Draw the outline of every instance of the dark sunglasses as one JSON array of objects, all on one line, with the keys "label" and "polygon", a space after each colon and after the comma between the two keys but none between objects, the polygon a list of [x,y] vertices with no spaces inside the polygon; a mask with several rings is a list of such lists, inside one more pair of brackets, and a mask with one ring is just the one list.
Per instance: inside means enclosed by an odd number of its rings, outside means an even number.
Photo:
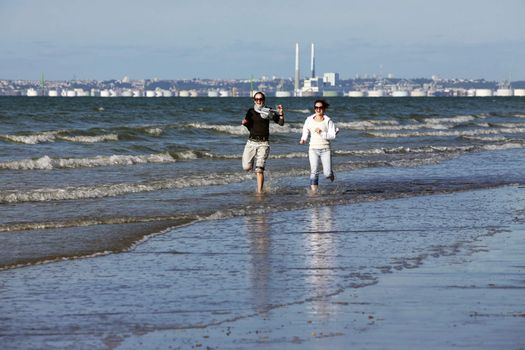
[{"label": "dark sunglasses", "polygon": [[314,109],[324,109],[324,107],[322,106],[314,106]]},{"label": "dark sunglasses", "polygon": [[254,101],[264,101],[264,98],[254,98]]}]

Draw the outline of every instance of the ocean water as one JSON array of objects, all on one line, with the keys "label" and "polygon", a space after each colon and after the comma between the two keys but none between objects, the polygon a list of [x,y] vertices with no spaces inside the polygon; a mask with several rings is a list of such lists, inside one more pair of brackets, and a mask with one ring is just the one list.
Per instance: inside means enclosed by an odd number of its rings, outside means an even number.
[{"label": "ocean water", "polygon": [[312,113],[313,98],[269,98],[268,105],[283,104],[286,115],[286,125],[271,127],[271,154],[267,164],[265,195],[255,196],[255,175],[241,170],[241,156],[248,133],[240,122],[252,102],[246,98],[168,98],[164,99],[100,98],[44,98],[0,97],[0,269],[9,269],[46,262],[107,254],[133,249],[149,237],[167,232],[171,228],[207,220],[396,198],[488,188],[525,183],[524,163],[525,147],[525,98],[329,98],[330,107],[327,112],[341,131],[333,144],[333,161],[336,178],[334,184],[321,180],[319,194],[309,194],[307,146],[297,144],[304,119]]}]

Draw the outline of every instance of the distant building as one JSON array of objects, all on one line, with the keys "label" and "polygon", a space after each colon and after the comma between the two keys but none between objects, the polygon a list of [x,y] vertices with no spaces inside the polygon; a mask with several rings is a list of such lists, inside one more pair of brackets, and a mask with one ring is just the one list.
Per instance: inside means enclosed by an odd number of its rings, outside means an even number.
[{"label": "distant building", "polygon": [[311,78],[305,79],[303,83],[303,87],[301,91],[302,96],[318,96],[322,95],[323,89],[323,80],[322,78],[314,77],[315,78]]},{"label": "distant building", "polygon": [[323,76],[323,81],[325,85],[334,86],[339,86],[340,82],[339,75],[339,73],[324,73]]},{"label": "distant building", "polygon": [[27,89],[26,95],[30,97],[34,97],[38,96],[38,92],[37,90],[33,88],[28,88],[30,89]]}]

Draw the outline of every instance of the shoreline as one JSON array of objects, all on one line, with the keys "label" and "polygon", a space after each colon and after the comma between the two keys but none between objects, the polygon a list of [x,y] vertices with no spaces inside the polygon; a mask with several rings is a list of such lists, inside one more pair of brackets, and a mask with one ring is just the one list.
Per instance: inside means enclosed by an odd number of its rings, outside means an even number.
[{"label": "shoreline", "polygon": [[[89,224],[69,227],[61,222],[54,223],[57,227],[40,228],[27,230],[16,230],[0,232],[0,242],[5,246],[16,245],[26,247],[23,252],[18,249],[5,251],[0,260],[0,271],[15,269],[67,260],[87,259],[110,254],[118,254],[130,252],[136,247],[151,238],[177,228],[198,222],[213,220],[225,220],[254,215],[261,212],[272,213],[287,211],[306,210],[310,208],[328,206],[342,206],[363,203],[377,202],[407,198],[413,198],[457,193],[496,188],[504,188],[512,185],[501,183],[468,183],[451,181],[446,188],[439,188],[439,184],[422,182],[418,183],[407,182],[396,190],[389,189],[389,183],[376,184],[372,189],[358,185],[339,194],[339,199],[334,202],[332,196],[335,192],[322,195],[312,195],[300,190],[295,193],[298,201],[292,205],[284,203],[282,207],[275,203],[271,203],[272,195],[253,198],[247,197],[246,202],[233,207],[228,210],[220,210],[214,213],[194,213],[190,216],[183,214],[178,218],[172,215],[152,220],[122,223]],[[33,224],[37,227],[46,227],[46,222]],[[307,197],[309,202],[300,203]],[[240,210],[242,214],[236,214]],[[57,244],[61,239],[65,240]]]},{"label": "shoreline", "polygon": [[364,349],[444,348],[491,349],[498,347],[520,350],[525,344],[525,336],[521,335],[525,320],[525,267],[522,260],[525,243],[524,187],[509,186],[491,189],[316,208],[197,223],[152,238],[131,252],[100,257],[0,271],[3,280],[0,334],[7,349],[57,349],[73,346],[79,349],[194,348],[223,349]]}]

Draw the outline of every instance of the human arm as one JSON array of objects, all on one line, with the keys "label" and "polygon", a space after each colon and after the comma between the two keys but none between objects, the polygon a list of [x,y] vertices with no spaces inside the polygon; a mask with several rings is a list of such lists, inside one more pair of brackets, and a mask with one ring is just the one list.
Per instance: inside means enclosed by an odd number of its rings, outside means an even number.
[{"label": "human arm", "polygon": [[309,124],[308,119],[307,119],[304,124],[303,127],[302,135],[300,140],[299,143],[302,144],[306,143],[307,140],[310,133]]},{"label": "human arm", "polygon": [[242,121],[242,125],[244,125],[248,130],[252,130],[251,129],[253,125],[253,120],[251,115],[250,110],[248,110],[243,120]]},{"label": "human arm", "polygon": [[282,105],[279,104],[277,107],[277,111],[272,111],[273,113],[273,121],[281,126],[285,125],[284,124],[284,113]]},{"label": "human arm", "polygon": [[335,139],[338,131],[338,129],[336,129],[335,125],[331,119],[328,119],[327,124],[327,131],[325,132],[321,132],[319,133],[322,138],[326,140],[331,140]]}]

